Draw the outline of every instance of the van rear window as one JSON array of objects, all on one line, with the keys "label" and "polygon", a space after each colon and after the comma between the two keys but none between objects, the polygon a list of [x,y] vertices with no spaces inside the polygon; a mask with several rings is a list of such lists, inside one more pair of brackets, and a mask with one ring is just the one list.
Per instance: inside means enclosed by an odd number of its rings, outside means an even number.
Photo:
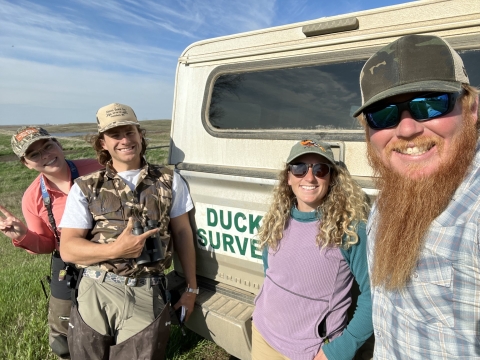
[{"label": "van rear window", "polygon": [[[359,75],[365,60],[339,63],[239,73],[231,73],[222,75],[217,78],[213,88],[209,110],[209,122],[212,127],[221,130],[315,130],[319,131],[338,130],[363,130],[352,116],[353,111],[361,105],[361,96],[359,86]],[[480,51],[476,50],[460,51],[473,86],[480,86],[480,72],[476,69],[480,59]]]},{"label": "van rear window", "polygon": [[213,89],[209,111],[209,120],[212,127],[220,129],[256,130],[260,129],[271,130],[292,129],[307,130],[331,130],[344,129],[361,130],[360,126],[351,115],[355,109],[361,105],[361,97],[359,87],[359,75],[364,61],[342,63],[314,66],[279,69],[246,73],[233,73],[222,75],[217,78]]}]

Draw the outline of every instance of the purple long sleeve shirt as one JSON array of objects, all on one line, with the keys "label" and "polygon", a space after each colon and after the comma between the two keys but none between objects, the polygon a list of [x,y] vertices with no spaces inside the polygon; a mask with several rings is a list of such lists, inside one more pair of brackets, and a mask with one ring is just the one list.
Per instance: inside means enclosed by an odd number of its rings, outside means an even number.
[{"label": "purple long sleeve shirt", "polygon": [[322,248],[316,245],[315,239],[318,229],[318,221],[303,222],[290,218],[284,231],[284,235],[276,252],[269,248],[268,259],[268,267],[263,286],[255,301],[256,307],[253,316],[255,326],[266,341],[275,349],[284,355],[294,360],[312,360],[321,348],[324,338],[319,335],[325,327],[327,336],[330,341],[341,334],[347,322],[347,310],[351,303],[350,289],[354,278],[339,248]]}]

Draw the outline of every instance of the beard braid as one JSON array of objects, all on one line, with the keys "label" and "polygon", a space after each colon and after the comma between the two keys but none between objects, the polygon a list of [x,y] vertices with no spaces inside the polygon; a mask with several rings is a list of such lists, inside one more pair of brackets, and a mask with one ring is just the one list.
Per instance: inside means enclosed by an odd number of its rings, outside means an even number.
[{"label": "beard braid", "polygon": [[[452,150],[447,159],[434,174],[416,179],[411,178],[393,171],[388,166],[384,165],[380,157],[373,148],[367,136],[367,149],[368,159],[377,176],[377,186],[380,192],[376,202],[378,209],[375,225],[376,233],[372,272],[371,277],[373,286],[383,286],[388,290],[402,289],[408,281],[416,265],[423,247],[427,232],[433,220],[443,212],[449,203],[455,191],[462,182],[475,154],[477,139],[476,123],[472,119],[471,113],[463,111],[463,126],[459,133],[452,141]],[[443,140],[433,139],[415,139],[409,142],[420,143],[433,142],[437,144],[439,153],[443,153]],[[420,170],[412,167],[409,173]]]}]

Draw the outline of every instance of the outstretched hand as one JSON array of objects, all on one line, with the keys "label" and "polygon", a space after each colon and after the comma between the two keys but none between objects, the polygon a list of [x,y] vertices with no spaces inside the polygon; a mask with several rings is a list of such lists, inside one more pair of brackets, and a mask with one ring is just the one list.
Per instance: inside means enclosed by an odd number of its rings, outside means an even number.
[{"label": "outstretched hand", "polygon": [[128,223],[126,227],[123,231],[111,245],[115,247],[117,258],[135,258],[139,257],[141,253],[144,246],[145,240],[152,235],[159,231],[158,228],[148,231],[140,235],[136,235],[132,234],[133,224],[133,218],[130,217]]},{"label": "outstretched hand", "polygon": [[4,216],[0,216],[0,231],[9,238],[13,240],[18,240],[24,237],[27,233],[28,229],[22,221],[17,218],[6,209],[2,206],[0,206],[0,210],[3,215]]}]

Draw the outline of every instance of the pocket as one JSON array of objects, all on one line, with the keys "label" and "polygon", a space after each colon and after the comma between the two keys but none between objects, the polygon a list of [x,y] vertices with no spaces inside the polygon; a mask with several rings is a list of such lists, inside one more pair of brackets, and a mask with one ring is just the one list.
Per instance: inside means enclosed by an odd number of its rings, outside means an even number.
[{"label": "pocket", "polygon": [[[95,199],[90,202],[89,207],[90,212],[91,212],[96,220],[99,218],[108,218],[111,217],[106,214],[114,214],[120,212],[122,204],[120,198],[116,196],[116,194],[106,191],[102,191]],[[114,215],[116,219],[118,217]]]},{"label": "pocket", "polygon": [[91,292],[93,287],[94,287],[96,281],[97,280],[84,277],[80,280],[79,288],[78,286],[78,291],[77,302],[80,302],[87,294]]},{"label": "pocket", "polygon": [[451,261],[428,252],[424,252],[419,260],[412,276],[405,289],[395,292],[393,299],[394,304],[398,309],[403,309],[407,316],[411,317],[423,323],[442,324],[448,327],[454,327],[454,316],[452,304],[453,298],[453,267]]}]

